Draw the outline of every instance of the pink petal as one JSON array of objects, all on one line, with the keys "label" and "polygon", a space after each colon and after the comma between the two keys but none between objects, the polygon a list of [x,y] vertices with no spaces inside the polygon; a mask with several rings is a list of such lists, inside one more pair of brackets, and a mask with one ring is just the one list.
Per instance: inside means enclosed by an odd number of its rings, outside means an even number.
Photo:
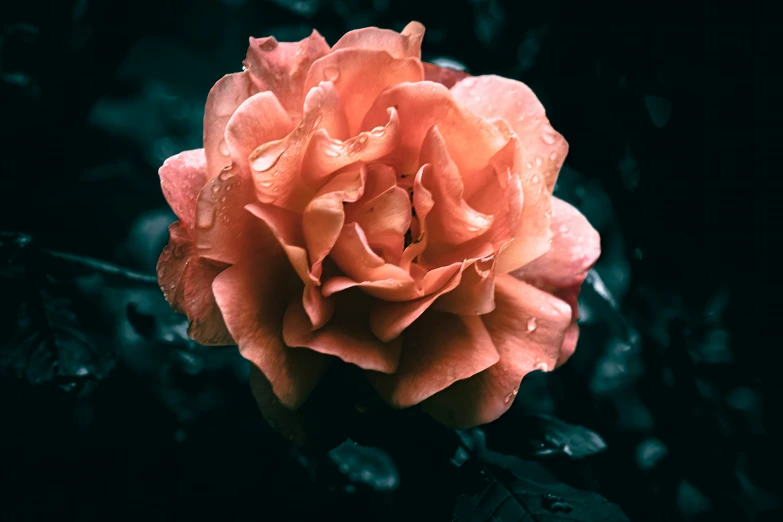
[{"label": "pink petal", "polygon": [[185,311],[189,321],[188,335],[197,343],[207,346],[222,346],[236,344],[228,331],[212,291],[212,284],[215,278],[225,269],[225,265],[217,265],[202,258],[193,257],[186,267],[183,278],[184,293],[183,294]]},{"label": "pink petal", "polygon": [[461,274],[463,267],[463,263],[456,263],[447,267],[442,268],[442,274],[437,278],[439,283],[445,277],[449,278],[438,289],[421,298],[402,302],[377,301],[373,303],[370,318],[370,328],[377,338],[383,341],[389,341],[398,337],[428,309],[437,298],[457,287],[461,279]]},{"label": "pink petal", "polygon": [[314,30],[310,36],[298,42],[279,42],[273,37],[259,38],[250,38],[250,43],[244,64],[255,88],[255,92],[270,91],[274,93],[289,114],[292,121],[300,121],[302,113],[302,102],[307,91],[303,88],[308,71],[315,61],[329,53],[329,46],[320,34]]},{"label": "pink petal", "polygon": [[294,125],[274,93],[266,91],[251,96],[240,105],[230,118],[226,126],[225,135],[225,144],[220,144],[221,152],[227,152],[236,163],[245,171],[249,171],[248,156],[258,147],[268,142],[281,139],[293,131]]},{"label": "pink petal", "polygon": [[217,276],[212,286],[215,297],[229,331],[237,343],[242,355],[260,369],[271,383],[274,393],[285,407],[296,409],[305,401],[322,376],[326,368],[327,358],[310,350],[294,350],[285,346],[282,337],[283,318],[286,304],[297,286],[284,256],[279,252],[272,251],[254,258],[250,258],[230,267]]},{"label": "pink petal", "polygon": [[323,296],[321,288],[312,283],[308,283],[305,287],[302,299],[302,303],[310,321],[312,330],[317,330],[326,324],[331,318],[334,312],[334,300]]},{"label": "pink petal", "polygon": [[176,215],[182,220],[185,227],[192,228],[195,220],[196,200],[201,189],[207,181],[206,168],[206,157],[203,149],[196,149],[182,152],[167,159],[159,169],[162,191],[169,205]]},{"label": "pink petal", "polygon": [[305,209],[301,219],[304,239],[308,251],[311,264],[310,271],[316,278],[320,278],[322,271],[322,263],[334,246],[342,230],[345,219],[344,210],[344,202],[354,202],[362,197],[366,175],[366,168],[362,167],[338,174],[327,183],[310,202]]},{"label": "pink petal", "polygon": [[436,312],[428,312],[412,325],[405,336],[406,348],[402,355],[396,372],[392,375],[370,374],[370,381],[384,400],[394,407],[403,408],[415,405],[461,380],[473,376],[498,362],[498,353],[486,329],[478,317],[464,317]]},{"label": "pink petal", "polygon": [[380,51],[384,51],[395,58],[413,57],[420,58],[420,48],[425,30],[423,25],[417,22],[411,22],[399,33],[389,30],[370,27],[350,31],[340,38],[332,48],[332,52],[344,49],[356,48]]},{"label": "pink petal", "polygon": [[554,369],[560,358],[565,338],[571,324],[571,312],[568,305],[547,293],[507,275],[497,275],[495,294],[496,307],[494,311],[477,319],[483,322],[499,355],[499,362],[473,377],[457,383],[431,398],[424,404],[425,410],[442,423],[452,427],[465,428],[490,422],[498,418],[511,406],[523,377],[534,370],[550,371]]},{"label": "pink petal", "polygon": [[493,255],[487,258],[480,259],[473,262],[463,270],[461,282],[454,290],[443,295],[433,304],[433,309],[459,315],[482,315],[493,311],[495,307],[494,294],[494,269],[497,257]]},{"label": "pink petal", "polygon": [[299,299],[292,299],[285,314],[283,325],[283,340],[288,347],[304,347],[326,355],[336,356],[348,363],[354,364],[364,369],[378,371],[384,373],[392,373],[396,370],[400,356],[401,342],[382,343],[373,336],[367,327],[366,321],[361,320],[362,313],[353,306],[341,306],[338,310],[337,315],[327,324],[314,332],[310,327],[310,320]]},{"label": "pink petal", "polygon": [[589,271],[600,255],[601,249],[599,234],[576,208],[565,201],[552,197],[551,229],[553,234],[551,248],[547,253],[517,270],[512,275],[537,286],[553,290],[581,286]]},{"label": "pink petal", "polygon": [[525,168],[542,177],[547,190],[551,194],[560,169],[568,152],[568,145],[564,138],[552,128],[545,114],[544,108],[531,89],[521,82],[493,75],[465,78],[456,84],[451,90],[455,99],[462,105],[482,117],[487,119],[499,117],[505,119],[522,141],[523,161]]},{"label": "pink petal", "polygon": [[184,291],[183,275],[187,266],[191,259],[192,249],[192,234],[181,221],[176,221],[169,226],[169,241],[159,257],[156,269],[158,282],[165,298],[175,312],[185,314]]},{"label": "pink petal", "polygon": [[302,174],[303,159],[313,137],[322,128],[328,135],[342,139],[346,134],[346,123],[338,94],[331,82],[322,82],[308,92],[305,99],[304,116],[298,126],[287,136],[279,140],[269,142],[260,146],[250,154],[249,160],[258,200],[264,203],[272,203],[279,207],[301,212],[321,186],[310,182]]},{"label": "pink petal", "polygon": [[243,102],[258,91],[254,86],[248,72],[243,72],[226,75],[217,81],[208,94],[205,107],[203,141],[207,162],[207,178],[215,177],[225,168],[231,165],[230,153],[225,141],[225,128],[230,118]]},{"label": "pink petal", "polygon": [[430,81],[439,83],[450,89],[455,83],[471,75],[463,71],[441,67],[427,62],[423,62],[425,81]]},{"label": "pink petal", "polygon": [[302,230],[302,216],[294,212],[267,204],[255,202],[245,206],[249,214],[261,220],[266,226],[260,225],[258,229],[268,228],[285,253],[291,265],[304,284],[318,284],[319,280],[310,271],[308,255]]},{"label": "pink petal", "polygon": [[323,128],[315,133],[308,147],[302,166],[304,179],[315,182],[323,180],[328,175],[357,162],[372,163],[384,157],[394,150],[400,141],[398,117],[395,108],[390,108],[388,112],[389,120],[384,126],[358,134],[345,141],[333,138]]},{"label": "pink petal", "polygon": [[[308,74],[305,84],[306,89],[315,87],[322,81],[333,82],[341,99],[345,101],[343,105],[347,119],[349,135],[354,135],[360,131],[360,125],[368,110],[380,93],[389,87],[406,82],[419,82],[424,78],[421,63],[417,58],[395,58],[384,51],[356,48],[347,48],[333,52],[314,63]],[[386,121],[364,128],[365,130],[384,125]],[[389,104],[384,109],[393,106]],[[373,71],[372,75],[367,73]]]},{"label": "pink petal", "polygon": [[398,151],[385,162],[395,167],[399,173],[412,174],[418,167],[418,156],[424,138],[433,125],[437,126],[447,146],[449,155],[462,175],[484,169],[491,157],[506,145],[508,139],[495,126],[461,107],[446,87],[438,83],[421,81],[416,83],[403,83],[389,88],[379,95],[368,111],[360,129],[369,129],[383,124],[387,121],[386,109],[393,106],[398,110],[402,138]]}]

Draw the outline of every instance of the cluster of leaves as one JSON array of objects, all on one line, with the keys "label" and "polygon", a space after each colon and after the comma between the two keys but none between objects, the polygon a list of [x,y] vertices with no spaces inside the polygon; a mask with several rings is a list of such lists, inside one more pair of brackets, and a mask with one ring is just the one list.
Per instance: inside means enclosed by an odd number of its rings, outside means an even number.
[{"label": "cluster of leaves", "polygon": [[[603,25],[620,5],[566,16],[549,3],[526,4],[523,17],[498,0],[444,2],[330,0],[86,2],[85,0],[6,2],[0,8],[0,85],[4,154],[5,193],[14,195],[0,209],[0,247],[0,395],[0,447],[5,449],[2,492],[16,492],[1,519],[112,518],[127,506],[129,519],[218,518],[424,520],[497,521],[522,520],[624,520],[616,504],[633,520],[774,520],[780,509],[775,493],[781,489],[772,428],[773,369],[754,370],[765,346],[739,342],[731,327],[740,315],[718,259],[732,259],[727,242],[709,232],[727,228],[715,198],[697,197],[705,188],[687,172],[700,172],[691,137],[702,127],[716,123],[697,111],[706,95],[726,94],[727,74],[718,83],[691,67],[692,31]],[[225,72],[238,69],[248,34],[300,39],[315,26],[332,42],[348,29],[369,25],[400,28],[413,18],[428,26],[424,58],[521,79],[530,84],[545,104],[555,127],[568,137],[572,151],[555,190],[584,213],[602,234],[604,255],[583,290],[581,346],[568,365],[554,373],[526,376],[512,410],[496,423],[463,434],[445,431],[414,412],[340,412],[323,416],[323,442],[318,448],[293,448],[264,424],[246,387],[248,367],[233,349],[200,348],[187,338],[184,319],[170,312],[151,275],[173,217],[165,207],[154,171],[167,155],[199,146],[203,100],[210,85]],[[686,207],[716,221],[701,241],[677,236]],[[349,439],[327,428],[347,426]],[[335,405],[340,398],[321,393]]]}]

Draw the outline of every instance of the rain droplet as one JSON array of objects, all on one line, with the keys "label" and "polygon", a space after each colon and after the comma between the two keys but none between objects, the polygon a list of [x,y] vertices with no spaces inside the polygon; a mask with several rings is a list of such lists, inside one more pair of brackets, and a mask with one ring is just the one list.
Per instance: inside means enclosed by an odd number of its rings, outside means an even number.
[{"label": "rain droplet", "polygon": [[536,369],[541,371],[546,372],[549,370],[549,367],[547,363],[545,362],[540,362],[536,364]]},{"label": "rain droplet", "polygon": [[533,168],[533,164],[532,163],[528,161],[527,163],[526,161],[525,167],[529,169],[531,169]]},{"label": "rain droplet", "polygon": [[230,166],[229,167],[225,167],[220,173],[218,177],[220,181],[224,182],[234,177],[236,174],[232,169]]},{"label": "rain droplet", "polygon": [[209,229],[214,226],[215,216],[215,209],[211,201],[205,198],[199,198],[196,210],[196,227],[203,229]]},{"label": "rain droplet", "polygon": [[537,326],[535,317],[531,317],[527,322],[527,332],[531,333],[532,332],[536,330]]},{"label": "rain droplet", "polygon": [[474,86],[476,81],[477,80],[473,77],[468,77],[470,78],[466,78],[461,82],[465,87],[470,88]]},{"label": "rain droplet", "polygon": [[367,142],[367,138],[368,139],[366,134],[361,134],[358,138],[358,143],[359,143],[363,144]]},{"label": "rain droplet", "polygon": [[219,192],[221,188],[220,184],[214,183],[213,184],[210,190],[214,193],[215,193]]},{"label": "rain droplet", "polygon": [[538,183],[539,181],[539,176],[536,174],[534,174],[531,179],[532,182],[534,183]]},{"label": "rain droplet", "polygon": [[509,403],[518,393],[519,389],[515,388],[509,393],[505,396],[504,401],[505,403]]},{"label": "rain droplet", "polygon": [[262,146],[253,153],[254,158],[251,161],[251,168],[257,172],[265,172],[273,167],[287,149],[287,143],[280,139],[279,141],[271,142]]},{"label": "rain droplet", "polygon": [[536,166],[541,166],[543,162],[541,157],[537,156],[535,159],[535,162]]},{"label": "rain droplet", "polygon": [[219,146],[219,150],[220,154],[224,156],[228,156],[230,155],[230,151],[227,143],[224,139],[220,141]]},{"label": "rain droplet", "polygon": [[331,82],[335,82],[338,80],[340,72],[338,68],[334,66],[329,66],[324,69],[323,73],[326,80]]},{"label": "rain droplet", "polygon": [[225,196],[224,196],[220,198],[220,202],[223,203],[225,203],[227,201],[227,197]]},{"label": "rain droplet", "polygon": [[554,130],[550,127],[546,127],[548,128],[545,128],[542,134],[542,138],[545,143],[552,145],[556,142],[556,138],[554,134]]},{"label": "rain droplet", "polygon": [[555,161],[557,158],[557,153],[558,152],[554,151],[550,153],[549,158],[550,160]]},{"label": "rain droplet", "polygon": [[271,181],[264,181],[260,183],[260,186],[267,188],[273,186],[273,182]]}]

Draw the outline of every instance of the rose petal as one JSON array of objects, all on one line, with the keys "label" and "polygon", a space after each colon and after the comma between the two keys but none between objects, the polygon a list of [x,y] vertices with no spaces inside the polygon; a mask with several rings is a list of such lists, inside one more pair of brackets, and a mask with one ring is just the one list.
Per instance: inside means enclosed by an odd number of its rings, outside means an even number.
[{"label": "rose petal", "polygon": [[196,200],[201,189],[207,181],[206,166],[206,158],[204,149],[197,149],[182,152],[167,159],[159,169],[162,190],[167,202],[176,215],[183,221],[183,225],[187,228],[192,228],[195,220]]},{"label": "rose petal", "polygon": [[265,224],[285,253],[290,263],[304,284],[318,284],[319,280],[310,271],[308,255],[302,230],[302,216],[294,212],[267,204],[257,202],[246,205],[246,210]]},{"label": "rose petal", "polygon": [[494,311],[479,318],[484,324],[499,355],[499,361],[493,366],[469,379],[457,383],[429,399],[424,405],[425,410],[441,423],[458,428],[465,428],[490,422],[498,418],[511,406],[523,377],[534,370],[550,371],[554,369],[560,358],[567,332],[571,323],[571,312],[568,305],[547,293],[507,275],[497,275],[495,294],[496,307]]},{"label": "rose petal", "polygon": [[192,255],[192,234],[181,221],[176,221],[169,226],[169,241],[159,257],[156,269],[158,282],[165,298],[175,312],[185,314],[183,275]]},{"label": "rose petal", "polygon": [[377,301],[373,303],[370,318],[370,327],[374,335],[385,342],[395,339],[427,310],[437,298],[457,287],[461,279],[461,273],[463,269],[463,263],[456,263],[447,267],[443,267],[439,278],[448,277],[446,281],[438,290],[418,299],[400,302]]},{"label": "rose petal", "polygon": [[419,318],[406,333],[406,348],[402,355],[396,372],[392,375],[370,374],[370,381],[384,400],[394,407],[403,408],[417,404],[458,381],[473,376],[498,362],[498,353],[480,317],[463,317],[431,311]]},{"label": "rose petal", "polygon": [[553,234],[551,248],[547,253],[512,273],[516,277],[551,291],[581,286],[589,271],[600,255],[601,249],[599,234],[576,208],[565,201],[552,197],[551,229]]},{"label": "rose petal", "polygon": [[533,171],[542,178],[547,191],[551,194],[560,169],[568,152],[568,145],[564,138],[552,128],[545,114],[544,107],[530,88],[521,82],[493,75],[464,78],[451,89],[454,98],[464,107],[487,119],[499,117],[507,121],[522,141],[523,161],[526,168]]},{"label": "rose petal", "polygon": [[487,258],[480,259],[473,262],[463,271],[460,283],[454,290],[443,295],[433,304],[433,309],[459,315],[482,315],[493,311],[495,307],[494,294],[494,269],[497,257],[493,255]]},{"label": "rose petal", "polygon": [[242,169],[249,171],[248,156],[258,147],[268,142],[281,139],[291,132],[294,126],[287,113],[273,93],[268,91],[255,94],[243,102],[236,110],[227,122],[225,133],[225,144],[233,161],[239,164]]},{"label": "rose petal", "polygon": [[295,291],[294,278],[283,253],[273,251],[241,262],[228,268],[215,278],[212,286],[215,297],[229,331],[237,343],[242,355],[260,369],[271,383],[274,393],[287,408],[296,409],[304,402],[325,372],[327,360],[323,355],[310,350],[292,350],[283,344],[282,331],[285,304]]},{"label": "rose petal", "polygon": [[225,265],[217,265],[202,258],[193,257],[188,264],[183,275],[184,299],[184,308],[189,321],[188,335],[196,342],[205,346],[222,346],[236,344],[228,331],[212,291],[212,284],[214,280],[226,267]]},{"label": "rose petal", "polygon": [[337,92],[331,82],[322,82],[317,86],[309,90],[305,99],[304,116],[298,126],[287,136],[277,141],[272,141],[260,146],[250,154],[249,160],[258,200],[264,203],[272,203],[279,207],[301,212],[320,187],[318,184],[308,183],[308,179],[302,176],[302,165],[305,154],[315,133],[322,129],[331,136],[343,139],[346,134],[346,123]]},{"label": "rose petal", "polygon": [[203,131],[203,141],[207,164],[207,178],[215,177],[225,168],[231,165],[230,152],[225,142],[225,128],[230,118],[241,104],[248,98],[257,92],[247,72],[226,75],[216,82],[208,94],[205,107]]},{"label": "rose petal", "polygon": [[239,262],[255,252],[266,248],[274,239],[263,227],[259,227],[251,215],[244,210],[244,206],[253,200],[252,179],[236,165],[227,168],[208,181],[199,194],[196,206],[195,233],[195,245],[200,256],[220,263],[233,264]]},{"label": "rose petal", "polygon": [[303,178],[308,181],[316,182],[322,180],[332,173],[357,162],[371,163],[391,153],[400,141],[398,117],[395,108],[390,108],[388,112],[389,120],[383,127],[377,127],[370,131],[363,132],[345,141],[332,138],[323,128],[314,134],[308,147],[303,163]]},{"label": "rose petal", "polygon": [[[424,78],[421,63],[417,58],[395,58],[385,51],[355,48],[348,48],[333,52],[315,62],[309,72],[305,84],[306,89],[312,88],[322,81],[332,81],[341,99],[346,101],[343,105],[347,119],[349,135],[354,135],[360,131],[360,125],[370,107],[381,92],[391,86],[406,82],[419,82]],[[374,127],[383,126],[385,122],[380,122],[375,125],[363,129],[368,130]],[[388,104],[384,109],[393,106]],[[372,75],[367,73],[373,71]]]},{"label": "rose petal", "polygon": [[305,79],[309,70],[314,62],[329,53],[329,46],[320,34],[314,30],[310,36],[298,42],[279,42],[273,37],[259,38],[250,38],[250,43],[244,64],[257,92],[270,91],[274,93],[289,114],[292,121],[300,121],[302,113],[302,102],[307,91],[303,89]]},{"label": "rose petal", "polygon": [[292,299],[285,314],[283,325],[283,340],[288,347],[304,347],[326,355],[336,356],[348,363],[354,364],[364,369],[378,371],[384,373],[392,373],[396,370],[400,356],[401,342],[382,343],[375,338],[368,329],[366,320],[362,321],[360,310],[349,306],[340,308],[336,316],[327,324],[316,331],[310,330],[310,320],[299,299]]},{"label": "rose petal", "polygon": [[310,270],[314,277],[320,278],[322,271],[322,263],[334,246],[342,230],[345,221],[344,208],[344,202],[354,202],[362,197],[366,175],[366,169],[362,166],[354,171],[350,170],[337,175],[328,182],[310,202],[305,209],[301,219],[304,239],[308,252],[311,265]]},{"label": "rose petal", "polygon": [[439,83],[450,89],[452,87],[459,81],[470,76],[467,72],[438,66],[434,64],[423,62],[425,80]]},{"label": "rose petal", "polygon": [[360,129],[369,129],[384,124],[387,119],[386,112],[387,107],[396,107],[399,116],[402,139],[397,152],[384,162],[395,167],[399,173],[411,174],[419,167],[418,160],[419,151],[425,136],[433,125],[437,126],[447,145],[449,154],[462,175],[483,169],[493,155],[506,145],[508,139],[496,127],[469,111],[464,110],[451,95],[448,89],[439,83],[421,81],[416,83],[403,83],[389,88],[379,95],[368,111]]},{"label": "rose petal", "polygon": [[409,57],[420,58],[421,54],[420,48],[425,30],[423,25],[415,21],[408,24],[401,33],[375,27],[362,28],[348,32],[339,39],[332,48],[333,52],[343,49],[356,48],[386,52],[394,58],[402,58]]},{"label": "rose petal", "polygon": [[321,288],[312,283],[308,283],[305,287],[302,299],[303,306],[310,320],[311,330],[317,330],[327,323],[334,313],[334,300],[323,296]]}]

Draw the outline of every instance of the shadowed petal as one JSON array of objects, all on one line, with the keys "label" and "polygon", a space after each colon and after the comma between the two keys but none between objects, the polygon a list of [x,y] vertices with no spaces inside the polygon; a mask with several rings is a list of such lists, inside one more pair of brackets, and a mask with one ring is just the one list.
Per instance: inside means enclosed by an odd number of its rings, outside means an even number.
[{"label": "shadowed petal", "polygon": [[322,376],[326,368],[327,358],[311,350],[295,350],[285,346],[282,337],[283,318],[286,304],[298,288],[283,254],[279,252],[267,252],[262,256],[251,258],[230,267],[215,278],[212,288],[228,329],[238,345],[242,355],[260,369],[271,383],[274,393],[285,407],[296,409],[305,401]]},{"label": "shadowed petal", "polygon": [[206,164],[206,157],[203,149],[197,149],[182,152],[167,159],[159,169],[162,190],[165,198],[172,210],[183,222],[184,226],[192,228],[195,220],[196,200],[201,189],[207,181]]},{"label": "shadowed petal", "polygon": [[453,290],[441,296],[433,305],[433,309],[459,315],[482,315],[493,311],[495,307],[494,294],[494,267],[497,259],[495,255],[477,260],[465,268],[459,285]]},{"label": "shadowed petal", "polygon": [[499,362],[471,378],[457,383],[429,399],[424,405],[425,410],[441,423],[458,428],[465,428],[490,422],[498,418],[511,406],[523,377],[534,370],[550,371],[554,369],[560,358],[571,322],[571,312],[568,305],[547,293],[507,275],[497,275],[496,280],[495,300],[496,306],[494,311],[477,319],[483,322],[499,355]]},{"label": "shadowed petal", "polygon": [[384,400],[394,407],[403,408],[417,404],[460,380],[471,377],[498,362],[498,353],[480,317],[464,317],[431,311],[424,315],[408,329],[405,339],[406,345],[395,373],[391,375],[369,374],[370,381]]},{"label": "shadowed petal", "polygon": [[308,283],[305,287],[302,299],[302,304],[309,318],[312,330],[317,330],[327,323],[334,313],[334,300],[323,296],[321,288],[312,283]]},{"label": "shadowed petal", "polygon": [[390,374],[396,370],[400,354],[401,344],[400,340],[387,343],[383,343],[373,336],[367,326],[366,320],[362,321],[364,314],[348,306],[341,306],[336,316],[327,324],[316,331],[310,328],[310,320],[299,299],[291,299],[285,314],[283,325],[283,338],[286,346],[307,348],[321,353],[338,357],[344,361],[358,366],[364,369],[377,371]]}]

